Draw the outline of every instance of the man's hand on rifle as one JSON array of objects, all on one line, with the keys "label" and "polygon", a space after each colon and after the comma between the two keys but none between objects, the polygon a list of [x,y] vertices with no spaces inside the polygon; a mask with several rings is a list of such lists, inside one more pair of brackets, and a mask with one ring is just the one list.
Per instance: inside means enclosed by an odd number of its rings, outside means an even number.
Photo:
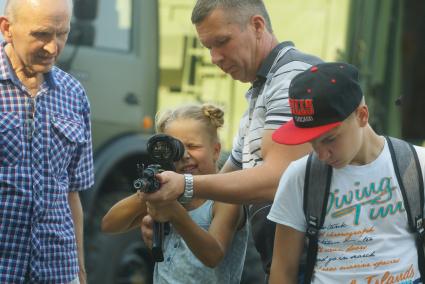
[{"label": "man's hand on rifle", "polygon": [[157,178],[161,184],[161,186],[159,190],[155,192],[144,195],[144,200],[151,202],[155,202],[156,205],[165,204],[169,205],[169,202],[176,200],[183,194],[185,185],[184,176],[175,172],[169,171],[165,171],[156,175],[156,179]]}]

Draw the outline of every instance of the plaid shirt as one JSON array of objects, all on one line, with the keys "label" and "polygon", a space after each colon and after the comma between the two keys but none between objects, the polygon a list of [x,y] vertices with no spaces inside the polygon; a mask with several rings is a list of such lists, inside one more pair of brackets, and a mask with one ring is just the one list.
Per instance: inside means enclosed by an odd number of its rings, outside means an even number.
[{"label": "plaid shirt", "polygon": [[45,80],[35,98],[31,98],[23,85],[17,78],[11,67],[4,50],[5,42],[0,46],[0,283],[68,283],[77,277],[78,267],[76,244],[71,213],[68,202],[68,192],[89,188],[94,182],[89,111],[89,104],[83,88],[74,78],[55,67],[45,75]]}]

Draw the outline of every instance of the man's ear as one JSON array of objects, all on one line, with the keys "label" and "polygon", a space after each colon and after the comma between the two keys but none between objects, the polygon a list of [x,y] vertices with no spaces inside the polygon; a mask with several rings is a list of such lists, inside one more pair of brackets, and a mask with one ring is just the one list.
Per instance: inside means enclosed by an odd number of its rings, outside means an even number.
[{"label": "man's ear", "polygon": [[0,16],[0,29],[2,34],[5,41],[9,43],[12,41],[12,36],[11,27],[9,19],[5,16]]},{"label": "man's ear", "polygon": [[254,30],[255,30],[257,40],[258,39],[260,39],[262,35],[266,28],[265,22],[264,18],[260,15],[254,15],[253,17],[252,15],[250,22]]}]

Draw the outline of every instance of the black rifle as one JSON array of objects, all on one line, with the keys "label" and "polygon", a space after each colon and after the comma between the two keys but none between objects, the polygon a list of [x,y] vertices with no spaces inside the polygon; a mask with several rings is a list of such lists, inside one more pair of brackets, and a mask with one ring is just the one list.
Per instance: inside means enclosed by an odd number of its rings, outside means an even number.
[{"label": "black rifle", "polygon": [[[158,134],[153,136],[148,140],[147,149],[149,156],[155,163],[150,165],[145,169],[138,164],[137,167],[138,178],[134,181],[133,185],[135,189],[147,193],[151,193],[160,189],[160,183],[156,178],[156,174],[160,173],[163,171],[168,170],[175,171],[174,162],[180,161],[184,154],[185,150],[183,143],[177,139],[165,134]],[[163,239],[166,227],[170,225],[167,223],[153,222],[153,235],[152,254],[155,262],[161,262],[164,260],[163,253]]]}]

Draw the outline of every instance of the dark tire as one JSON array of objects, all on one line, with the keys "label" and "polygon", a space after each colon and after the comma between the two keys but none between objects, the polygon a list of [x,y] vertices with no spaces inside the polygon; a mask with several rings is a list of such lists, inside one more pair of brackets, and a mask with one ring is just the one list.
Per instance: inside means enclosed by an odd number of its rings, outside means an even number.
[{"label": "dark tire", "polygon": [[118,201],[132,194],[130,179],[122,175],[117,171],[104,182],[115,191],[102,190],[100,198],[96,202],[91,214],[90,220],[86,225],[85,243],[86,247],[85,251],[88,283],[93,284],[151,284],[152,282],[154,264],[151,259],[149,251],[143,243],[140,230],[135,229],[130,232],[114,235],[102,233],[100,229],[101,220],[108,210]]},{"label": "dark tire", "polygon": [[93,259],[94,263],[87,263],[88,269],[88,275],[89,283],[94,284],[152,284],[152,264],[149,253],[140,239],[140,232],[133,231],[128,233],[117,235],[106,235],[99,233],[94,240],[98,244],[96,256]]}]

